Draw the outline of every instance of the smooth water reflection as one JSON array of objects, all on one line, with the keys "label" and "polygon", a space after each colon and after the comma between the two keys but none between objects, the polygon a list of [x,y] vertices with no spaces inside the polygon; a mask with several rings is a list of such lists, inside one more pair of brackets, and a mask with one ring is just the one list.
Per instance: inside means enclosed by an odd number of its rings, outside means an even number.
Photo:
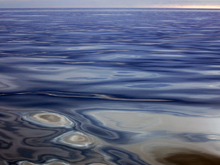
[{"label": "smooth water reflection", "polygon": [[197,164],[202,165],[219,164],[220,138],[220,129],[219,96],[220,90],[219,75],[220,71],[219,48],[220,35],[219,10],[118,9],[0,9],[0,16],[0,134],[0,164],[17,165],[141,165],[186,165]]},{"label": "smooth water reflection", "polygon": [[[76,123],[75,127],[58,126],[54,127],[49,125],[26,121],[21,114],[24,114],[24,112],[18,114],[13,111],[1,111],[1,148],[3,152],[1,154],[2,159],[11,162],[15,161],[22,165],[29,164],[91,164],[97,162],[104,164],[175,164],[179,165],[192,164],[215,164],[219,163],[220,137],[220,133],[218,133],[218,118],[202,117],[193,117],[166,115],[142,112],[125,111],[111,111],[107,110],[101,111],[82,110],[82,113],[78,110],[71,115],[74,117],[68,120]],[[37,113],[34,111],[28,114],[43,116],[45,115],[60,116],[59,114],[45,112]],[[64,162],[60,161],[56,159],[66,160]]]},{"label": "smooth water reflection", "polygon": [[198,133],[219,134],[220,134],[220,130],[218,127],[220,124],[220,117],[204,117],[182,116],[175,116],[164,114],[160,114],[148,113],[141,111],[125,111],[127,110],[121,111],[120,110],[114,111],[105,110],[103,111],[90,111],[88,114],[94,118],[94,120],[101,122],[103,126],[116,129],[118,130],[138,132],[142,132],[162,130],[177,132]]}]

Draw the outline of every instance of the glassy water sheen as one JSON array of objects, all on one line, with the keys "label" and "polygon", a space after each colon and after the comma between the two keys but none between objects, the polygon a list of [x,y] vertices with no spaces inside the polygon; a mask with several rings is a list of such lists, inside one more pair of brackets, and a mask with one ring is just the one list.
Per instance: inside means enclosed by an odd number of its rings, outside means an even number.
[{"label": "glassy water sheen", "polygon": [[220,165],[220,160],[220,20],[220,10],[192,10],[126,9],[0,9],[0,16],[0,159],[0,164],[12,165],[146,165]]}]

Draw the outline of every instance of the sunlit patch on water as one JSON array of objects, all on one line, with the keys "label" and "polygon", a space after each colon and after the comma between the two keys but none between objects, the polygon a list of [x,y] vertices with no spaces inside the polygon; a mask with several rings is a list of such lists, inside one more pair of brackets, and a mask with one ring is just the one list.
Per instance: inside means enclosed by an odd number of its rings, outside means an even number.
[{"label": "sunlit patch on water", "polygon": [[95,120],[100,121],[104,126],[112,128],[119,130],[130,131],[145,131],[150,128],[149,127],[160,124],[162,121],[160,116],[142,112],[135,111],[137,112],[129,111],[119,111],[121,110],[116,111],[112,110],[113,111],[106,110],[104,111],[95,111],[87,112],[89,115],[95,118]]},{"label": "sunlit patch on water", "polygon": [[[196,117],[187,115],[183,116],[155,113],[149,113],[140,111],[112,110],[105,110],[101,111],[91,111],[85,112],[94,119],[102,123],[106,127],[115,129],[119,130],[136,132],[157,131],[163,130],[170,131],[178,133],[178,132],[193,133],[216,134],[220,134],[219,126],[220,124],[220,118],[216,116],[217,117],[212,117],[198,116]],[[217,137],[219,136],[215,136],[215,138]]]},{"label": "sunlit patch on water", "polygon": [[75,124],[66,117],[62,115],[55,113],[45,112],[41,112],[39,113],[32,113],[28,114],[25,116],[23,116],[24,119],[34,123],[40,125],[48,127],[66,127],[68,128],[73,126]]},{"label": "sunlit patch on water", "polygon": [[65,133],[59,136],[52,140],[52,142],[65,145],[76,148],[88,148],[95,145],[96,141],[95,142],[94,138],[89,135],[79,132],[75,131],[71,131],[66,133]]},{"label": "sunlit patch on water", "polygon": [[[208,163],[218,163],[220,159],[217,154],[219,151],[219,134],[218,128],[219,122],[219,118],[209,117],[178,116],[165,114],[149,113],[138,111],[122,111],[118,110],[116,111],[105,110],[101,111],[92,111],[84,112],[93,120],[98,121],[106,128],[117,130],[120,133],[129,132],[132,138],[123,141],[124,143],[119,142],[116,146],[136,154],[144,161],[151,163],[154,165],[191,165],[190,162],[195,159],[195,162],[203,165],[201,162],[207,162],[204,165],[208,165]],[[186,156],[190,158],[184,161],[180,159],[181,156]],[[168,143],[169,144],[164,147],[164,143]],[[212,153],[208,152],[212,150]]]}]

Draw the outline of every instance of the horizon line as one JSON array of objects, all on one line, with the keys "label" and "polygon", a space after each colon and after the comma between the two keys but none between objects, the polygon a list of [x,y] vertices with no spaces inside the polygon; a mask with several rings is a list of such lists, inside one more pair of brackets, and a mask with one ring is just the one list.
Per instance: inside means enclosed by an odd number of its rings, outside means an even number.
[{"label": "horizon line", "polygon": [[190,6],[185,7],[181,7],[177,6],[179,7],[0,7],[0,9],[214,9],[218,10],[220,9],[220,5],[219,7],[206,7],[200,6],[196,7]]}]

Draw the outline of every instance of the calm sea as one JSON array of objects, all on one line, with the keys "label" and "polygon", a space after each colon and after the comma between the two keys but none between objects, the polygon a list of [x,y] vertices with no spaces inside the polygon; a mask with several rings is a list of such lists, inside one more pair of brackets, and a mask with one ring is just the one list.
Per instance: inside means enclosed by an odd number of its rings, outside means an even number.
[{"label": "calm sea", "polygon": [[142,165],[220,165],[220,20],[220,10],[142,9],[0,9],[0,164],[11,165]]}]

